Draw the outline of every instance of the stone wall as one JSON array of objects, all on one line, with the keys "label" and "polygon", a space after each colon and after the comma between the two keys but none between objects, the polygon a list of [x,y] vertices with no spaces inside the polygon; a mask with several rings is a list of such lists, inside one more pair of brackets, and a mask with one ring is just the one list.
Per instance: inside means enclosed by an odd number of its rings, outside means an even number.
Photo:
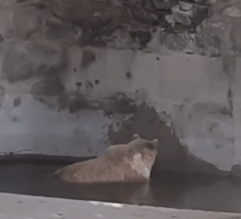
[{"label": "stone wall", "polygon": [[159,138],[160,144],[158,159],[154,167],[155,170],[164,169],[213,173],[217,174],[231,171],[235,176],[240,176],[241,154],[241,104],[239,96],[241,89],[240,61],[241,41],[241,3],[237,0],[152,0],[148,1],[140,0],[7,0],[0,0],[0,107],[0,154],[21,153],[78,156],[97,156],[103,153],[110,144],[127,142],[133,133],[137,133],[146,138]]}]

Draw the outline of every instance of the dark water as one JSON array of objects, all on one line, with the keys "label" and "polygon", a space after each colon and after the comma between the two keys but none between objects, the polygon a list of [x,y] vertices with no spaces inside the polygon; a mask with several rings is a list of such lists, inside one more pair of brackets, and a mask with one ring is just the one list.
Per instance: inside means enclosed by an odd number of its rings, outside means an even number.
[{"label": "dark water", "polygon": [[20,161],[10,162],[0,161],[0,192],[53,197],[69,198],[74,199],[103,201],[116,202],[143,205],[147,205],[167,207],[204,210],[235,212],[241,212],[241,182],[233,179],[220,179],[212,177],[172,173],[161,173],[157,176],[152,177],[149,185],[129,184],[113,184],[98,186],[80,186],[65,184],[52,177],[51,173],[68,163],[45,162],[26,162]]}]

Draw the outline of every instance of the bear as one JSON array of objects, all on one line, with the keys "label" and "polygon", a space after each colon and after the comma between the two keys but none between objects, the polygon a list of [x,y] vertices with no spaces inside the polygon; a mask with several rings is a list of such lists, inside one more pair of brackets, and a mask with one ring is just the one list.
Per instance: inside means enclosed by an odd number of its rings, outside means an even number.
[{"label": "bear", "polygon": [[127,144],[123,144],[113,145],[109,147],[104,155],[87,161],[79,162],[69,165],[58,170],[54,172],[54,176],[62,181],[70,183],[85,184],[108,183],[145,182],[149,182],[150,174],[158,152],[158,146],[159,142],[157,138],[151,141],[141,138],[138,134],[134,134],[131,141]]}]

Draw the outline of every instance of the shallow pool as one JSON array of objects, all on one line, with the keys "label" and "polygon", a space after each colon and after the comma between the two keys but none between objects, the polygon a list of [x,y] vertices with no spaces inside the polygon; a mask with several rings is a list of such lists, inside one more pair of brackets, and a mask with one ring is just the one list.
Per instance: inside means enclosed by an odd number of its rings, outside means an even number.
[{"label": "shallow pool", "polygon": [[153,175],[150,181],[149,185],[131,184],[113,184],[94,186],[80,186],[62,183],[53,177],[52,173],[59,168],[71,163],[66,161],[52,161],[41,158],[37,160],[32,159],[22,160],[17,160],[11,159],[11,163],[6,159],[0,161],[0,192],[13,193],[40,196],[56,197],[76,199],[129,203],[141,205],[147,205],[167,207],[216,211],[237,212],[241,212],[241,182],[234,179],[228,179],[199,175],[193,175],[165,172],[161,172],[157,175]]}]

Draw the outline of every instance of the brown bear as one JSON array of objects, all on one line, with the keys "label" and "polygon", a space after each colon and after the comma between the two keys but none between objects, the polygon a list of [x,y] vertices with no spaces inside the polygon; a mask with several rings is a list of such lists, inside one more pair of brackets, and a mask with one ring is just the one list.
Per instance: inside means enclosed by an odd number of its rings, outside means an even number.
[{"label": "brown bear", "polygon": [[58,170],[54,174],[55,176],[65,182],[77,183],[82,184],[104,183],[123,182],[146,182],[149,180],[152,167],[155,161],[158,150],[158,142],[157,138],[151,141],[141,138],[138,134],[134,134],[131,141],[127,144],[110,146],[107,150],[105,155],[97,158],[82,162],[80,162],[70,165]]}]

